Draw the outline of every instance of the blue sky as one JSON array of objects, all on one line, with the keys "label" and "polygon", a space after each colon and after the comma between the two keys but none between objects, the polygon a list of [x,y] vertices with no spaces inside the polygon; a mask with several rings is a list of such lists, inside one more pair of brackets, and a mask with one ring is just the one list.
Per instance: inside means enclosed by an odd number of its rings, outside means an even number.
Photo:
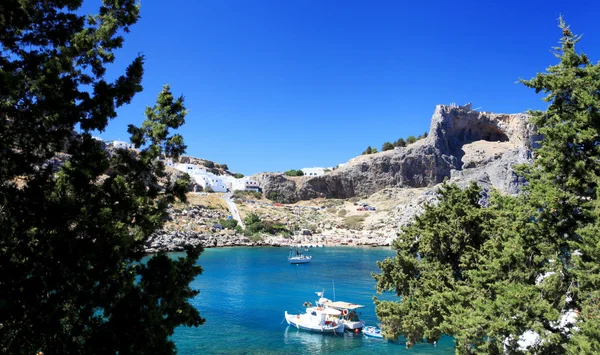
[{"label": "blue sky", "polygon": [[[188,146],[187,154],[227,164],[232,171],[250,174],[318,166],[334,166],[360,154],[368,145],[379,148],[384,142],[428,132],[431,115],[437,103],[471,103],[485,111],[516,113],[546,107],[539,95],[515,82],[520,78],[529,78],[557,61],[550,52],[560,36],[556,18],[562,13],[574,32],[585,35],[579,47],[596,63],[600,58],[600,28],[597,24],[600,1],[579,1],[576,5],[563,1],[391,1],[265,0],[157,1],[141,0],[141,19],[131,30],[108,73],[109,77],[119,75],[138,52],[146,56],[143,90],[100,135],[105,140],[129,140],[126,130],[128,123],[141,124],[145,106],[153,105],[162,85],[169,83],[175,95],[183,94],[189,111],[185,126],[180,129]],[[85,10],[92,11],[97,1],[87,0]]]}]

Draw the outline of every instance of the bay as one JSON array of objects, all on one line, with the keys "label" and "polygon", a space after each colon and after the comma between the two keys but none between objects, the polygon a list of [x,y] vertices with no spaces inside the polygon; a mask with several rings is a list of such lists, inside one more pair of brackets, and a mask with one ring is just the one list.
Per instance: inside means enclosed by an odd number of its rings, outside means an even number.
[{"label": "bay", "polygon": [[[204,272],[192,282],[191,286],[201,292],[191,302],[206,320],[205,324],[196,328],[178,327],[172,337],[180,354],[396,354],[452,354],[454,343],[450,337],[441,338],[436,347],[430,344],[419,344],[406,351],[405,342],[389,342],[347,332],[342,335],[328,335],[305,332],[289,326],[284,322],[284,313],[304,313],[303,301],[314,302],[318,297],[315,292],[325,290],[325,297],[365,305],[361,317],[369,325],[378,325],[372,298],[375,294],[375,281],[370,274],[379,272],[375,262],[395,255],[391,248],[364,248],[340,247],[310,248],[307,254],[314,256],[309,264],[293,265],[287,262],[288,248],[258,247],[250,248],[237,247],[206,249],[198,261]],[[392,294],[377,295],[381,299],[395,299]],[[184,255],[171,252],[172,256]]]}]

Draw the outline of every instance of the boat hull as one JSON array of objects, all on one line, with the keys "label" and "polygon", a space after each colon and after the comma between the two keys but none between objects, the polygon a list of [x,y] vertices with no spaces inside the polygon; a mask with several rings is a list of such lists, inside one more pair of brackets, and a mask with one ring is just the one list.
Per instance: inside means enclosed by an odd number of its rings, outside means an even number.
[{"label": "boat hull", "polygon": [[345,329],[355,331],[353,330],[361,329],[365,327],[365,322],[363,321],[358,321],[354,322],[350,321],[344,321],[344,323]]},{"label": "boat hull", "polygon": [[332,326],[314,325],[307,322],[302,323],[303,319],[301,315],[291,315],[285,312],[285,318],[288,325],[293,326],[301,330],[320,333],[343,333],[344,329],[344,323],[336,324],[336,326]]},{"label": "boat hull", "polygon": [[298,258],[294,257],[288,258],[289,263],[294,264],[301,264],[310,262],[312,258],[312,256],[308,256],[310,257]]},{"label": "boat hull", "polygon": [[367,327],[362,330],[364,335],[371,338],[382,339],[383,339],[383,336],[379,329],[378,329],[371,327]]}]

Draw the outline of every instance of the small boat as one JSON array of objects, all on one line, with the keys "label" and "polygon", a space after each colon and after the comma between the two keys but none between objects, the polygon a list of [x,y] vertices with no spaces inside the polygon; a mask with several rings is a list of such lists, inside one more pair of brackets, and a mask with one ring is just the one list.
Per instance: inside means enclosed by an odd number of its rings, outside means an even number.
[{"label": "small boat", "polygon": [[295,253],[293,252],[294,248],[290,248],[290,252],[288,258],[289,263],[294,264],[298,264],[311,262],[312,256],[307,256],[303,254],[302,253],[301,249],[296,248]]},{"label": "small boat", "polygon": [[341,317],[344,323],[345,329],[352,331],[357,331],[365,326],[365,322],[357,317],[363,313],[357,313],[357,309],[364,308],[365,306],[342,301],[332,301],[324,297],[324,291],[322,292],[317,292],[317,294],[320,298],[316,301],[316,305],[321,307],[330,308],[337,310],[341,312]]},{"label": "small boat", "polygon": [[383,336],[379,328],[377,328],[373,326],[366,326],[362,331],[365,336],[379,339],[383,339]]},{"label": "small boat", "polygon": [[297,315],[285,313],[285,319],[288,324],[302,330],[323,333],[344,333],[344,323],[338,317],[342,313],[334,309],[319,307],[307,307],[306,313]]}]

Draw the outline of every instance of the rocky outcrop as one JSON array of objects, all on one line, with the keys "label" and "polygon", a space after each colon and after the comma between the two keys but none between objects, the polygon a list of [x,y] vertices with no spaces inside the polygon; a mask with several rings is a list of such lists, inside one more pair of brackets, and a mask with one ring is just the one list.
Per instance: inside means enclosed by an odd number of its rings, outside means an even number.
[{"label": "rocky outcrop", "polygon": [[274,201],[285,203],[292,203],[297,201],[297,193],[296,182],[287,178],[282,174],[270,173],[260,173],[251,177],[260,184],[259,185],[262,189],[264,196]]},{"label": "rocky outcrop", "polygon": [[521,183],[514,174],[512,168],[516,164],[529,162],[531,154],[531,148],[535,139],[533,127],[525,114],[496,114],[472,110],[470,104],[463,106],[452,106],[438,105],[432,117],[429,136],[406,147],[354,158],[343,167],[325,175],[311,178],[305,177],[295,182],[281,175],[269,174],[260,174],[259,180],[267,198],[271,192],[285,196],[285,203],[321,197],[332,198],[344,198],[369,195],[386,187],[424,187],[433,186],[449,178],[461,183],[473,180],[480,181],[508,193],[515,193]]},{"label": "rocky outcrop", "polygon": [[[179,170],[170,167],[166,167],[165,170],[165,179],[167,179],[170,183],[174,183],[174,182],[188,174]],[[190,183],[188,185],[188,191],[193,192],[199,192],[203,190],[202,186],[197,183],[196,183],[195,179],[190,179]]]}]

